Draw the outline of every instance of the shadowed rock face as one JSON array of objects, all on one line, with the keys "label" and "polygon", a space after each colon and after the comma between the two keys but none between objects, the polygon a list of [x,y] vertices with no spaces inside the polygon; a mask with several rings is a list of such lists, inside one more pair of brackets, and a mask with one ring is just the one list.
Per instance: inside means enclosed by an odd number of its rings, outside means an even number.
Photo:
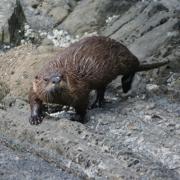
[{"label": "shadowed rock face", "polygon": [[11,16],[13,13],[13,12],[15,5],[15,0],[8,1],[10,2],[8,4],[6,0],[2,0],[0,6],[1,11],[0,12],[1,12],[0,21],[0,41],[1,43],[6,42],[10,42],[10,35],[8,31],[8,20]]},{"label": "shadowed rock face", "polygon": [[25,17],[19,0],[9,0],[11,1],[2,0],[0,4],[0,26],[0,43],[10,43],[19,44],[21,39],[22,39],[24,28]]},{"label": "shadowed rock face", "polygon": [[[23,165],[20,169],[32,166],[39,168],[38,163],[42,162],[43,167],[39,169],[39,178],[44,179],[44,175],[57,177],[59,172],[52,166],[53,162],[59,169],[70,170],[75,177],[79,176],[83,179],[93,178],[102,180],[107,179],[179,179],[180,175],[180,118],[180,55],[179,46],[180,42],[179,21],[179,13],[180,5],[178,0],[145,1],[87,0],[76,1],[72,0],[67,1],[61,0],[20,0],[21,6],[17,6],[16,1],[12,0],[0,0],[0,31],[5,34],[0,33],[1,42],[19,42],[20,35],[17,30],[23,29],[24,17],[31,28],[29,32],[45,31],[46,35],[40,37],[35,45],[29,44],[13,48],[7,52],[0,53],[0,100],[3,98],[0,104],[0,140],[13,149],[12,151],[3,146],[0,147],[0,153],[3,160],[3,177],[8,180],[11,175],[11,169],[13,163],[18,166]],[[137,73],[133,84],[132,91],[127,94],[122,94],[121,77],[117,78],[108,88],[105,96],[108,102],[104,107],[88,111],[88,122],[83,125],[77,122],[73,122],[68,119],[74,112],[72,108],[66,113],[67,107],[57,107],[47,106],[47,115],[54,109],[59,113],[46,116],[42,125],[34,127],[29,124],[28,119],[30,112],[26,97],[32,80],[41,67],[55,56],[60,50],[57,46],[75,41],[79,37],[72,39],[73,35],[96,31],[99,34],[108,36],[122,42],[138,57],[140,61],[149,63],[159,61],[171,60],[169,67],[164,67],[144,73]],[[36,174],[29,175],[29,170],[19,172],[14,165],[14,174],[19,173],[19,180],[26,171],[32,180]],[[33,155],[38,155],[48,163],[36,159]],[[71,37],[66,31],[57,31],[62,27],[69,32],[73,33]],[[27,159],[20,158],[21,164],[16,163],[21,155]],[[22,150],[30,152],[23,155]],[[54,37],[48,37],[55,31]]]}]

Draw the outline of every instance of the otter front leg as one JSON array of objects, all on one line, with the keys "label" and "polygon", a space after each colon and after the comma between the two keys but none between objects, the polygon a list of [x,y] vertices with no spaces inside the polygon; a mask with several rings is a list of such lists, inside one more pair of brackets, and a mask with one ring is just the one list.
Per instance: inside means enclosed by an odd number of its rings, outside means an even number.
[{"label": "otter front leg", "polygon": [[83,123],[85,123],[85,117],[88,104],[88,97],[85,98],[81,101],[80,101],[74,106],[76,114],[73,116],[71,118],[72,121],[77,121]]},{"label": "otter front leg", "polygon": [[42,102],[33,91],[33,90],[31,87],[29,94],[29,101],[31,110],[31,114],[29,120],[30,124],[33,125],[37,125],[41,123],[43,119],[42,110],[43,109]]},{"label": "otter front leg", "polygon": [[72,122],[73,121],[77,121],[83,123],[85,123],[85,121],[86,109],[82,110],[81,110],[77,108],[76,110],[75,108],[76,114],[75,115],[71,117]]}]

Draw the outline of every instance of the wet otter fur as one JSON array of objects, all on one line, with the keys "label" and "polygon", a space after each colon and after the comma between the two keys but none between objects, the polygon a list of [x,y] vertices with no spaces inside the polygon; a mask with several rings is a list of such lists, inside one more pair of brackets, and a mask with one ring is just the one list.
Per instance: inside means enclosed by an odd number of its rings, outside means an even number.
[{"label": "wet otter fur", "polygon": [[97,103],[100,107],[104,100],[104,94],[107,85],[119,75],[122,75],[122,87],[124,94],[130,90],[133,79],[136,72],[150,70],[164,65],[169,62],[165,62],[150,64],[140,64],[136,56],[135,56],[122,44],[110,38],[99,36],[95,36],[91,37],[88,37],[72,44],[61,52],[56,59],[51,61],[36,75],[29,93],[29,99],[31,110],[30,123],[36,125],[41,123],[43,118],[42,114],[43,108],[43,102],[67,105],[71,106],[75,108],[76,113],[73,119],[83,123],[88,103],[89,92],[94,89],[96,90],[97,94],[96,100],[92,105],[92,109]]}]

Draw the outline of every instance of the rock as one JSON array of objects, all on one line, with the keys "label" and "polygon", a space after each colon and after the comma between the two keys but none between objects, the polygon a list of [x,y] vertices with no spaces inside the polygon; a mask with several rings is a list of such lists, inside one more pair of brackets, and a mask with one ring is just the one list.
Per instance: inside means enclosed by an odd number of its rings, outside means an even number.
[{"label": "rock", "polygon": [[66,0],[54,0],[56,1],[46,0],[42,1],[38,0],[30,0],[32,1],[21,0],[21,2],[24,12],[27,22],[30,26],[32,29],[39,30],[44,30],[48,31],[53,29],[53,27],[62,22],[68,14],[70,10],[71,12],[76,5],[76,1],[74,0],[64,1]]},{"label": "rock", "polygon": [[[78,177],[67,172],[62,169],[50,164],[46,161],[35,155],[30,154],[32,153],[22,152],[16,145],[16,149],[10,148],[12,147],[7,147],[6,143],[3,144],[1,139],[0,141],[1,141],[0,147],[1,155],[1,167],[4,167],[0,169],[1,179],[24,179],[24,174],[26,174],[26,179],[52,179],[52,177],[55,179],[68,180],[66,179],[77,180],[81,180]],[[37,174],[36,170],[37,171],[39,172]]]},{"label": "rock", "polygon": [[180,90],[180,75],[178,79],[177,78],[174,84],[175,88],[178,90]]},{"label": "rock", "polygon": [[39,32],[35,30],[34,30],[26,23],[25,22],[24,31],[24,36],[22,41],[21,39],[21,44],[33,43],[34,44],[39,44],[42,40],[44,38],[41,32],[39,30]]},{"label": "rock", "polygon": [[153,91],[157,91],[159,88],[159,86],[155,84],[148,84],[147,83],[146,88],[149,92]]},{"label": "rock", "polygon": [[79,40],[79,38],[75,38],[72,36],[66,31],[62,30],[54,29],[53,31],[47,34],[47,39],[51,40],[53,43],[55,47],[66,47],[70,45],[68,44],[70,44],[78,40]]},{"label": "rock", "polygon": [[1,12],[0,25],[0,41],[1,43],[5,42],[9,43],[10,41],[10,32],[8,30],[8,19],[10,19],[10,18],[13,13],[15,6],[15,0],[8,1],[10,2],[8,4],[7,1],[3,0],[2,1],[0,5]]},{"label": "rock", "polygon": [[41,2],[41,0],[29,0],[30,6],[35,9],[38,7]]},{"label": "rock", "polygon": [[51,45],[49,46],[53,45],[53,41],[47,38],[43,39],[43,40],[41,44],[44,45]]},{"label": "rock", "polygon": [[66,18],[68,14],[68,10],[62,7],[56,7],[52,9],[48,14],[52,17],[53,17],[54,21],[55,19],[55,24],[59,24],[60,23]]},{"label": "rock", "polygon": [[151,56],[153,52],[157,50],[168,38],[167,33],[168,32],[173,30],[173,26],[177,23],[177,19],[170,18],[166,23],[145,34],[145,35],[138,39],[132,44],[130,45],[130,49],[134,54],[138,56],[138,58],[142,60],[146,58],[147,57]]},{"label": "rock", "polygon": [[[131,51],[141,60],[144,61],[154,53],[158,51],[159,48],[168,42],[168,45],[175,35],[177,40],[178,36],[179,38],[179,34],[174,27],[178,24],[179,20],[178,15],[174,15],[174,11],[180,7],[180,5],[177,0],[174,0],[174,4],[176,4],[176,7],[167,1],[163,0],[164,1],[145,1],[137,3],[133,6],[125,13],[124,13],[111,24],[106,26],[101,33],[102,35],[110,36],[115,39],[121,41],[128,46]],[[168,36],[173,33],[173,36]],[[166,47],[167,50],[167,44]]]},{"label": "rock", "polygon": [[[110,179],[179,179],[180,169],[180,142],[179,138],[180,132],[180,90],[179,72],[180,66],[180,58],[179,47],[180,41],[179,24],[179,0],[152,0],[144,1],[134,0],[130,1],[124,0],[86,0],[82,1],[74,0],[21,0],[27,22],[24,27],[24,34],[23,45],[13,48],[8,51],[0,53],[0,86],[0,134],[10,137],[10,144],[17,140],[15,147],[25,149],[29,152],[40,155],[44,159],[60,168],[74,172],[84,179],[96,179],[101,180]],[[71,33],[76,33],[87,36],[89,31],[108,36],[122,42],[139,58],[142,63],[168,60],[172,61],[166,66],[146,72],[137,72],[133,82],[131,91],[124,95],[122,91],[120,76],[108,87],[105,96],[108,101],[103,108],[88,110],[87,115],[87,124],[69,121],[70,117],[75,111],[67,107],[45,104],[46,115],[51,115],[45,117],[42,124],[38,126],[31,126],[28,121],[30,113],[27,98],[28,91],[35,74],[45,64],[63,50],[58,47],[65,47],[83,37]],[[60,10],[65,12],[57,14]],[[65,31],[56,27],[60,28],[64,27]],[[7,88],[7,93],[3,92]]]},{"label": "rock", "polygon": [[55,50],[54,46],[50,45],[40,45],[37,49],[38,53],[42,53],[41,54],[49,52],[49,53],[53,53]]},{"label": "rock", "polygon": [[53,20],[54,19],[46,15],[33,15],[35,16],[34,18],[30,18],[31,14],[30,12],[28,16],[27,14],[29,13],[27,12],[26,11],[26,15],[27,19],[29,25],[30,24],[33,29],[38,30],[51,30],[53,27],[55,23]]},{"label": "rock", "polygon": [[33,7],[32,7],[34,3],[33,2],[33,1],[20,0],[21,2],[22,7],[26,18],[27,23],[29,24],[32,29],[39,30],[45,30],[52,29],[54,25],[54,21],[52,17],[48,16],[48,15],[37,8],[40,2],[41,1],[35,1],[37,2],[35,6]]},{"label": "rock", "polygon": [[9,93],[7,96],[3,98],[2,103],[5,107],[11,107],[15,105],[17,97],[11,96]]},{"label": "rock", "polygon": [[147,97],[160,96],[163,94],[161,93],[167,93],[167,87],[163,88],[162,86],[160,87],[159,85],[155,84],[147,84],[146,87],[146,95]]},{"label": "rock", "polygon": [[[13,139],[18,139],[14,147],[20,147],[24,149],[33,150],[34,153],[39,155],[48,162],[52,162],[59,167],[72,170],[79,174],[83,173],[87,175],[87,179],[93,178],[96,179],[104,179],[108,178],[113,179],[146,179],[147,177],[153,179],[178,179],[180,159],[179,148],[178,127],[179,118],[174,113],[179,106],[178,104],[174,104],[171,112],[168,111],[167,106],[171,107],[172,103],[166,102],[164,107],[158,105],[164,100],[160,98],[155,100],[151,98],[148,100],[133,99],[115,104],[114,108],[110,109],[106,108],[90,111],[89,114],[95,118],[92,122],[91,120],[86,124],[81,124],[77,122],[73,122],[63,118],[58,119],[52,119],[45,118],[43,122],[40,126],[32,126],[28,123],[29,111],[28,104],[19,99],[13,106],[6,111],[0,110],[1,132]],[[145,108],[152,102],[157,104],[156,108]],[[126,114],[120,114],[121,109],[127,110]],[[66,157],[66,163],[60,159]],[[172,128],[168,124],[176,124]]]},{"label": "rock", "polygon": [[19,0],[9,0],[11,1],[2,0],[0,4],[0,10],[1,8],[0,15],[0,43],[10,43],[19,44],[21,39],[22,39],[23,34],[23,30],[25,19],[23,11],[20,3]]},{"label": "rock", "polygon": [[135,3],[135,1],[130,2],[124,1],[124,0],[120,2],[117,0],[114,1],[110,0],[100,0],[96,1],[92,0],[88,0],[86,1],[80,1],[73,11],[65,20],[59,27],[60,29],[62,28],[66,30],[71,33],[82,34],[86,32],[92,32],[96,31],[99,27],[102,27],[105,23],[107,18],[112,15],[115,14],[121,14],[127,10],[130,6],[131,5]]},{"label": "rock", "polygon": [[8,86],[5,82],[1,82],[0,80],[0,101],[8,94],[10,90]]}]

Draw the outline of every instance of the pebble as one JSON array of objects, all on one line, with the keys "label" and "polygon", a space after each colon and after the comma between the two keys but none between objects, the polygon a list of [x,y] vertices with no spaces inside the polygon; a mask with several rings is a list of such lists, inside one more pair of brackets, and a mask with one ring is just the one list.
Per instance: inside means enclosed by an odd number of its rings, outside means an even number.
[{"label": "pebble", "polygon": [[150,91],[149,92],[158,90],[159,88],[159,86],[155,84],[147,84],[146,86],[146,90]]},{"label": "pebble", "polygon": [[150,115],[146,115],[145,114],[144,119],[147,121],[151,120],[151,116]]}]

